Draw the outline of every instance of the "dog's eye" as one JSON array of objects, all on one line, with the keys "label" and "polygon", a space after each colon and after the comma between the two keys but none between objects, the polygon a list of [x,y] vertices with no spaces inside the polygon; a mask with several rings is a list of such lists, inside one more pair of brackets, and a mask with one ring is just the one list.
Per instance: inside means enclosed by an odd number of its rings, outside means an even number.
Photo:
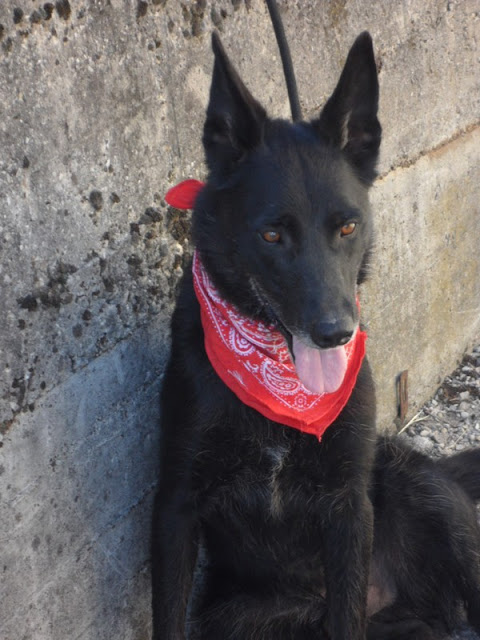
[{"label": "dog's eye", "polygon": [[355,231],[356,227],[357,226],[355,222],[351,222],[346,224],[341,227],[340,232],[341,237],[344,237],[350,235]]},{"label": "dog's eye", "polygon": [[271,243],[277,243],[280,241],[281,237],[280,233],[277,231],[273,230],[270,230],[262,232],[262,237],[266,242]]}]

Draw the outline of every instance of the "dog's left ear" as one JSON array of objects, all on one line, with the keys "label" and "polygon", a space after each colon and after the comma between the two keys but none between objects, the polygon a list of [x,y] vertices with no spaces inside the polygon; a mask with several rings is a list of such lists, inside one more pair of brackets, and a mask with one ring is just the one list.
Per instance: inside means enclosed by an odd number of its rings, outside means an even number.
[{"label": "dog's left ear", "polygon": [[379,91],[377,73],[371,36],[367,31],[358,36],[350,50],[337,87],[323,109],[319,119],[312,123],[322,137],[342,149],[359,176],[365,182],[371,185],[376,175],[375,167],[378,157],[381,138],[381,127],[377,117]]},{"label": "dog's left ear", "polygon": [[242,81],[227,56],[217,32],[212,33],[212,48],[215,55],[215,60],[206,121],[204,127],[203,140],[206,156],[207,164],[210,170],[218,175],[226,176],[245,155],[259,145],[263,138],[263,128],[267,116],[265,110],[253,97]]}]

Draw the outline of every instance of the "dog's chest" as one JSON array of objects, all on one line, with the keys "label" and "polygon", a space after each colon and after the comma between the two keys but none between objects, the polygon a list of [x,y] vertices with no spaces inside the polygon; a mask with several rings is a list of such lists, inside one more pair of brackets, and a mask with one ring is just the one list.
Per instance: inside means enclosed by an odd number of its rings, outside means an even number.
[{"label": "dog's chest", "polygon": [[291,575],[304,576],[317,582],[322,579],[319,570],[319,558],[322,552],[318,534],[321,516],[320,512],[318,467],[312,468],[312,458],[303,456],[292,441],[284,441],[277,443],[269,441],[259,448],[252,445],[241,449],[229,448],[229,456],[225,455],[221,469],[217,467],[218,473],[202,497],[202,520],[209,550],[219,564],[228,568],[229,575],[248,573],[271,575],[281,567]]},{"label": "dog's chest", "polygon": [[266,456],[270,463],[270,467],[267,473],[267,493],[268,509],[270,514],[273,518],[277,518],[281,517],[283,509],[285,497],[285,488],[282,488],[282,484],[285,474],[284,472],[290,451],[287,447],[280,445],[266,448]]},{"label": "dog's chest", "polygon": [[248,521],[260,521],[272,523],[286,522],[299,517],[305,517],[305,503],[312,503],[312,493],[318,484],[317,469],[314,461],[309,457],[305,457],[293,442],[263,442],[261,447],[252,444],[236,450],[218,452],[217,462],[224,456],[221,471],[217,474],[205,497],[209,510],[221,511],[222,517]]}]

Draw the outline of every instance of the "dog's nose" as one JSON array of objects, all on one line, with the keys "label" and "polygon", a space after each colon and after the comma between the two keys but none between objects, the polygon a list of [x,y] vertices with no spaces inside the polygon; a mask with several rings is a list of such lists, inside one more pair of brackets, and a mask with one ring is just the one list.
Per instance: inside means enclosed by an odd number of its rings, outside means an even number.
[{"label": "dog's nose", "polygon": [[353,330],[339,322],[316,322],[312,329],[311,337],[315,344],[324,349],[332,348],[344,345],[349,342],[353,335]]}]

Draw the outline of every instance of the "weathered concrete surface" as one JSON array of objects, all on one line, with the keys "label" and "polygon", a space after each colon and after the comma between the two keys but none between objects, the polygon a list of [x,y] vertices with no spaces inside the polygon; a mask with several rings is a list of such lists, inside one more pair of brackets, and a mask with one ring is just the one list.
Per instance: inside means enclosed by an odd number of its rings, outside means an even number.
[{"label": "weathered concrete surface", "polygon": [[[161,196],[175,180],[204,176],[200,136],[212,62],[208,36],[214,24],[221,30],[226,47],[251,89],[273,116],[289,116],[278,53],[267,13],[262,0],[129,0],[55,1],[3,0],[0,4],[0,538],[0,637],[4,640],[148,638],[148,518],[157,465],[157,395],[168,342],[168,322],[174,290],[188,246],[188,216],[167,210]],[[380,68],[381,110],[384,138],[379,180],[372,197],[377,219],[377,247],[371,282],[362,294],[370,330],[369,349],[378,381],[381,425],[390,426],[395,411],[394,382],[399,371],[409,368],[412,410],[429,395],[479,329],[480,290],[478,145],[480,20],[477,0],[412,0],[403,2],[282,0],[281,5],[306,116],[313,116],[334,87],[350,43],[366,27],[373,35]]]},{"label": "weathered concrete surface", "polygon": [[396,403],[395,374],[408,369],[411,415],[423,404],[463,352],[480,336],[480,252],[479,161],[480,129],[476,128],[434,151],[426,154],[411,166],[394,170],[377,182],[372,195],[372,205],[377,213],[376,248],[371,280],[364,288],[365,314],[368,321],[370,337],[368,348],[378,389],[379,427],[391,425],[392,410]]},{"label": "weathered concrete surface", "polygon": [[38,401],[35,411],[28,414],[10,431],[2,449],[0,472],[0,527],[1,563],[0,600],[1,604],[0,637],[4,640],[37,639],[112,638],[138,639],[147,637],[149,614],[147,566],[149,517],[158,450],[157,432],[151,427],[156,421],[160,374],[158,363],[165,355],[158,326],[138,332],[133,340],[123,342]]}]

